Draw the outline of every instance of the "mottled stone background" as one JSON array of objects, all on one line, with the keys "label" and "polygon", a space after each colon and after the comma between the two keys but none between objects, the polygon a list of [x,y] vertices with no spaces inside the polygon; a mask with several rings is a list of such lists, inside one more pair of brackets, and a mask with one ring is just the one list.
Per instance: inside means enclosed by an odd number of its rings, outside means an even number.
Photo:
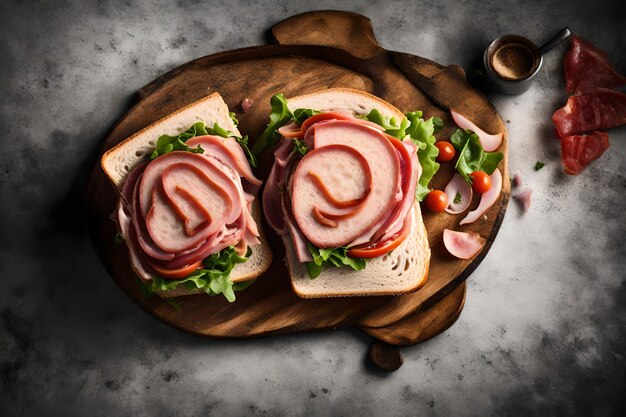
[{"label": "mottled stone background", "polygon": [[[184,334],[146,315],[114,284],[96,258],[86,231],[79,185],[106,131],[135,99],[134,92],[157,76],[189,60],[216,52],[264,43],[267,28],[290,15],[314,9],[348,9],[371,17],[377,38],[385,48],[417,54],[444,63],[468,66],[490,39],[507,32],[525,34],[539,43],[564,25],[608,51],[615,66],[626,74],[626,14],[621,1],[399,1],[395,2],[283,1],[14,1],[0,1],[0,415],[172,416],[199,415],[553,415],[583,416],[624,415],[625,375],[626,237],[625,193],[626,128],[611,130],[611,148],[580,177],[567,177],[560,167],[557,142],[552,139],[551,113],[564,102],[562,66],[565,45],[547,55],[540,79],[526,94],[516,97],[490,96],[509,126],[511,173],[520,172],[533,191],[532,209],[524,215],[513,202],[490,254],[468,281],[467,306],[457,323],[444,334],[424,344],[403,349],[405,365],[392,375],[373,371],[363,362],[370,339],[356,330],[351,330],[238,341],[209,340]],[[535,161],[546,161],[546,167],[535,173]]]}]

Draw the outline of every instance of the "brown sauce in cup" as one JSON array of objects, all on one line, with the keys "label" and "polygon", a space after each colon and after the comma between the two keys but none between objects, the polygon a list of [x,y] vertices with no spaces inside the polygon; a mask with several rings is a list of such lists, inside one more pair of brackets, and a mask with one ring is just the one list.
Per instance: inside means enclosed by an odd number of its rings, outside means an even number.
[{"label": "brown sauce in cup", "polygon": [[514,42],[507,43],[499,47],[493,54],[490,61],[491,66],[494,72],[503,79],[512,80],[517,80],[522,79],[530,75],[534,69],[536,60],[533,51],[527,46],[521,43]]}]

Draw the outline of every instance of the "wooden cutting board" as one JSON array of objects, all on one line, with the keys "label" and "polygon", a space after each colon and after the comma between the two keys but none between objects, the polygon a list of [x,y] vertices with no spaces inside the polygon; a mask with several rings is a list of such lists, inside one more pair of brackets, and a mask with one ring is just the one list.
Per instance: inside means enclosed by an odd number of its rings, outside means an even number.
[{"label": "wooden cutting board", "polygon": [[[274,253],[274,264],[249,289],[237,294],[237,301],[229,304],[224,298],[198,295],[181,298],[178,309],[157,297],[144,297],[130,268],[125,247],[114,243],[115,226],[110,218],[117,195],[97,163],[88,182],[87,196],[90,230],[98,253],[113,279],[140,307],[162,321],[185,331],[206,336],[236,338],[357,326],[382,342],[394,345],[410,345],[433,337],[454,323],[462,309],[465,297],[464,281],[487,254],[503,219],[510,193],[510,183],[507,171],[507,141],[504,123],[491,104],[467,83],[463,70],[456,65],[445,67],[424,58],[383,49],[377,44],[369,19],[357,14],[334,11],[299,14],[272,27],[272,34],[277,44],[240,49],[206,56],[185,64],[163,75],[139,91],[139,100],[109,132],[101,148],[102,153],[135,132],[177,109],[217,90],[240,121],[240,131],[255,139],[268,121],[270,96],[279,92],[289,97],[331,87],[349,87],[368,91],[388,101],[403,111],[423,110],[425,118],[438,115],[447,126],[436,137],[448,139],[455,127],[448,110],[453,108],[466,115],[487,132],[503,132],[505,137],[500,150],[506,156],[499,168],[503,175],[503,191],[484,219],[462,227],[458,224],[463,215],[433,214],[423,210],[432,253],[428,282],[416,293],[399,296],[306,300],[298,298],[291,289],[284,261],[284,248],[270,226],[263,224]],[[460,260],[450,256],[442,245],[443,228],[477,232],[488,240],[484,248],[474,260]],[[443,163],[432,184],[434,188],[443,189],[454,173],[453,163]],[[384,369],[390,351],[378,344],[370,356]],[[262,178],[267,177],[272,161],[271,151],[262,156],[257,175]],[[244,98],[250,98],[255,104],[244,114],[239,104]]]}]

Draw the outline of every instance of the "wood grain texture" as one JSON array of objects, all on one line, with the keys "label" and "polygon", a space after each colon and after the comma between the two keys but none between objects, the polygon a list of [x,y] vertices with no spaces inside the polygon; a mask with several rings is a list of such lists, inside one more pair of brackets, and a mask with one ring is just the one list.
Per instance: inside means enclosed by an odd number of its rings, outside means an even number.
[{"label": "wood grain texture", "polygon": [[[270,109],[269,98],[278,91],[289,97],[331,87],[357,88],[377,95],[404,111],[421,109],[426,117],[437,116],[443,119],[446,127],[437,138],[448,138],[455,128],[448,110],[453,107],[471,118],[487,132],[504,132],[504,141],[500,149],[506,156],[499,168],[503,174],[504,188],[497,202],[487,213],[487,218],[459,228],[460,216],[424,212],[432,253],[429,280],[417,293],[394,297],[375,297],[305,300],[299,298],[292,292],[284,262],[284,250],[280,240],[267,224],[263,224],[274,253],[274,264],[249,289],[237,294],[237,301],[231,304],[222,298],[197,295],[181,298],[182,306],[179,311],[158,297],[144,298],[129,265],[125,248],[114,243],[115,225],[109,218],[117,196],[98,164],[94,167],[87,190],[91,232],[98,254],[116,283],[142,308],[164,322],[191,333],[216,337],[245,337],[327,329],[356,325],[375,337],[395,346],[416,343],[435,335],[453,323],[462,309],[465,291],[464,281],[486,255],[502,221],[510,194],[507,166],[507,146],[506,129],[500,117],[486,99],[467,84],[462,70],[457,66],[444,67],[424,58],[383,50],[375,40],[370,21],[362,16],[351,13],[328,11],[296,16],[280,23],[272,29],[278,44],[234,50],[197,59],[163,75],[139,91],[140,101],[126,113],[110,131],[102,146],[103,152],[142,128],[177,109],[215,91],[219,92],[240,121],[240,131],[254,139],[265,126]],[[442,233],[444,228],[478,232],[488,240],[485,247],[473,260],[459,260],[448,254],[443,246]],[[455,168],[449,164],[443,164],[432,185],[442,189],[452,176]],[[273,159],[270,151],[261,156],[258,174],[262,179],[267,176]],[[245,98],[253,99],[254,105],[244,114],[239,104]],[[479,203],[477,197],[471,207]]]}]

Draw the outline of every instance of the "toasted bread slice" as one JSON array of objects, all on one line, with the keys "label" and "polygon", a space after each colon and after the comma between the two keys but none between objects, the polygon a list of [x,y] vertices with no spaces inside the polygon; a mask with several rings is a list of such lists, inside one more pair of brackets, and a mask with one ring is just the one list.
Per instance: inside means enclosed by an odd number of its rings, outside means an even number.
[{"label": "toasted bread slice", "polygon": [[[229,110],[226,104],[218,93],[213,94],[184,107],[157,121],[126,139],[105,153],[101,159],[101,165],[108,178],[120,192],[125,179],[129,172],[138,164],[143,161],[153,152],[158,138],[163,134],[176,135],[181,133],[197,122],[201,121],[211,128],[214,123],[236,135],[241,135],[229,115]],[[234,283],[246,281],[256,278],[270,267],[272,260],[272,254],[265,235],[262,229],[260,204],[256,198],[252,206],[252,215],[256,222],[260,233],[259,239],[262,244],[252,248],[252,255],[245,263],[237,264],[231,272],[230,278]],[[203,290],[190,291],[181,287],[174,290],[157,293],[166,298],[203,292]]]},{"label": "toasted bread slice", "polygon": [[[348,297],[355,296],[396,295],[414,292],[423,286],[427,279],[430,260],[430,251],[426,229],[423,222],[419,203],[416,201],[411,212],[412,222],[410,234],[398,248],[385,255],[369,260],[365,269],[357,271],[347,267],[325,267],[317,278],[311,279],[308,275],[304,264],[298,262],[290,236],[283,237],[287,255],[287,260],[292,286],[296,294],[303,298]],[[375,108],[388,117],[395,117],[399,122],[404,116],[402,112],[390,104],[377,97],[362,91],[342,88],[324,90],[288,99],[289,108],[293,111],[299,108],[308,108],[323,111],[349,110],[357,114],[367,114]]]}]

